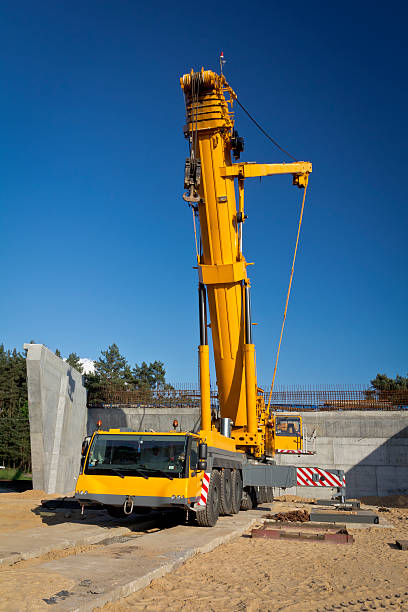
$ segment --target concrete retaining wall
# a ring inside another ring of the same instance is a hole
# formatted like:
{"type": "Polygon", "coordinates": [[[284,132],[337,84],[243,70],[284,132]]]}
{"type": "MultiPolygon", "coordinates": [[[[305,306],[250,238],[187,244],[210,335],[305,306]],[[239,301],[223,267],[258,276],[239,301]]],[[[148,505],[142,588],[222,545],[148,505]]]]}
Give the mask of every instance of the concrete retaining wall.
{"type": "Polygon", "coordinates": [[[59,358],[45,346],[40,344],[25,344],[24,347],[27,351],[27,370],[29,413],[33,482],[33,488],[43,490],[49,493],[66,493],[74,490],[80,464],[81,444],[86,431],[87,412],[86,407],[86,391],[82,383],[82,375],[59,358]]]}
{"type": "MultiPolygon", "coordinates": [[[[408,494],[408,411],[394,411],[390,412],[374,411],[343,411],[331,412],[302,413],[304,424],[309,438],[315,431],[316,437],[316,455],[310,456],[277,455],[276,460],[280,465],[314,466],[329,468],[344,469],[346,473],[347,497],[359,497],[370,495],[408,494]]],[[[88,433],[92,433],[96,428],[96,422],[101,418],[104,428],[115,427],[129,427],[135,430],[145,430],[166,431],[171,430],[174,417],[178,419],[182,430],[197,430],[199,426],[199,412],[186,408],[176,411],[165,409],[139,408],[107,409],[92,409],[88,410],[88,433]]],[[[323,489],[300,487],[285,491],[293,494],[328,497],[332,491],[323,489]]]]}
{"type": "Polygon", "coordinates": [[[193,410],[190,408],[179,408],[176,410],[169,408],[164,408],[160,409],[149,407],[144,408],[118,408],[88,409],[88,426],[87,424],[88,435],[90,435],[97,429],[96,425],[99,419],[102,421],[102,429],[117,428],[129,428],[135,431],[173,431],[173,422],[175,418],[178,420],[180,431],[198,431],[200,424],[200,414],[198,410],[193,410]]]}

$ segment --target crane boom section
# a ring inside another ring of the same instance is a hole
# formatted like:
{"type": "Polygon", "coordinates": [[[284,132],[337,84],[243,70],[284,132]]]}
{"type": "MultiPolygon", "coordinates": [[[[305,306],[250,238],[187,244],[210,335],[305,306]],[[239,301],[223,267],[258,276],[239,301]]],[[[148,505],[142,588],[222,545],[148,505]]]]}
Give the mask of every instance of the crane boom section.
{"type": "Polygon", "coordinates": [[[181,82],[185,95],[187,119],[185,133],[191,143],[191,159],[200,161],[201,171],[197,205],[200,224],[202,249],[198,262],[200,282],[206,284],[208,300],[221,414],[233,420],[235,426],[247,426],[246,397],[245,393],[243,300],[242,283],[247,282],[246,263],[239,249],[237,214],[234,183],[221,173],[221,168],[231,166],[231,137],[234,121],[225,96],[223,78],[210,71],[203,71],[183,76],[181,82]]]}

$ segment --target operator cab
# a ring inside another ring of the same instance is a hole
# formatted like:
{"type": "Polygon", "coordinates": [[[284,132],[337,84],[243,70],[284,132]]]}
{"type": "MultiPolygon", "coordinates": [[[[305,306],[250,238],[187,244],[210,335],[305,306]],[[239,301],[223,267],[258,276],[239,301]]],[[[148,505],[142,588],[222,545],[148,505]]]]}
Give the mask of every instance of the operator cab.
{"type": "Polygon", "coordinates": [[[275,414],[274,418],[275,420],[275,450],[289,450],[298,451],[302,450],[303,445],[302,424],[301,416],[297,415],[279,414],[275,414]]]}

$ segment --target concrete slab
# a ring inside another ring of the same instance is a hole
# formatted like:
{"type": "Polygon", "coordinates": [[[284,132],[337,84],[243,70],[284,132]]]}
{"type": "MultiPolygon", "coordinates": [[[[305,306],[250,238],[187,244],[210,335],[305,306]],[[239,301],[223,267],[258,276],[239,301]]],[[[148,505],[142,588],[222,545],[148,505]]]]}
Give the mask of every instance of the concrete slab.
{"type": "MultiPolygon", "coordinates": [[[[75,547],[97,544],[103,541],[111,541],[123,536],[131,535],[134,531],[142,531],[149,528],[155,524],[155,516],[151,518],[141,517],[122,521],[106,518],[106,520],[97,519],[89,524],[82,522],[71,522],[65,521],[60,524],[47,527],[38,527],[17,532],[2,534],[0,545],[0,566],[12,565],[20,561],[39,557],[51,552],[60,551],[75,547]]],[[[53,512],[47,513],[54,516],[53,512]]]]}
{"type": "Polygon", "coordinates": [[[206,553],[235,537],[241,535],[255,525],[270,508],[265,507],[232,516],[220,518],[216,526],[212,528],[204,528],[181,525],[146,535],[133,535],[124,543],[113,544],[79,554],[36,564],[35,569],[36,582],[40,581],[42,586],[41,595],[37,594],[31,582],[24,579],[24,568],[12,568],[8,570],[7,580],[12,583],[18,581],[19,587],[18,602],[10,598],[6,603],[8,612],[21,612],[21,600],[30,602],[31,610],[47,610],[52,603],[53,610],[60,612],[88,612],[107,603],[128,595],[148,585],[153,579],[158,578],[175,569],[197,553],[206,553]],[[56,593],[53,584],[67,585],[56,593]]]}

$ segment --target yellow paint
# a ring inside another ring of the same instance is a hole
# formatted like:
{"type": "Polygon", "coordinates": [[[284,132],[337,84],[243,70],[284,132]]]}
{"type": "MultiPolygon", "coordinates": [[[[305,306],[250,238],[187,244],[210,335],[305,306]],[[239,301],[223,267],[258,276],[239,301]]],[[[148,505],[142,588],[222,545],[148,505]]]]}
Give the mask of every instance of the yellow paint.
{"type": "Polygon", "coordinates": [[[199,345],[199,360],[200,382],[201,408],[201,426],[203,430],[211,430],[211,406],[210,383],[209,356],[209,349],[208,345],[199,345]]]}

